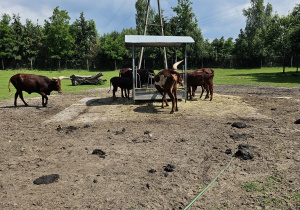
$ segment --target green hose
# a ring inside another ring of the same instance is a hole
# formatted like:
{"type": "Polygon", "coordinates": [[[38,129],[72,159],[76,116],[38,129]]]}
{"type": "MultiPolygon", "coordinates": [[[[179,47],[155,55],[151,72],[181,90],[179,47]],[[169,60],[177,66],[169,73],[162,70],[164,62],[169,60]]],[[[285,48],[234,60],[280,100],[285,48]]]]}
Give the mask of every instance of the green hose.
{"type": "Polygon", "coordinates": [[[224,169],[219,173],[207,187],[201,191],[197,197],[187,206],[186,206],[184,210],[187,210],[200,196],[210,187],[223,172],[227,169],[235,158],[236,157],[233,157],[224,169]]]}

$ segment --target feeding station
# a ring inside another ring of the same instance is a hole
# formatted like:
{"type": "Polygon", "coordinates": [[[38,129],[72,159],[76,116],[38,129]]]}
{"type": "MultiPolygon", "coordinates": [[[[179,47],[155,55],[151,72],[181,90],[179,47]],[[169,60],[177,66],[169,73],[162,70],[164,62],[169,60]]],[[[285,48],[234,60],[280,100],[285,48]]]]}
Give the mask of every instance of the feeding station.
{"type": "Polygon", "coordinates": [[[185,47],[185,53],[184,62],[183,75],[184,83],[183,87],[179,87],[177,91],[177,95],[178,99],[187,99],[187,44],[195,43],[194,42],[193,38],[189,36],[164,36],[142,35],[125,35],[125,47],[132,47],[132,59],[133,81],[133,91],[132,89],[133,100],[152,100],[161,99],[162,95],[157,91],[154,85],[148,85],[153,83],[149,81],[146,86],[141,87],[137,85],[137,79],[138,75],[137,68],[135,62],[135,58],[134,51],[135,47],[176,47],[174,48],[181,47],[185,47]]]}

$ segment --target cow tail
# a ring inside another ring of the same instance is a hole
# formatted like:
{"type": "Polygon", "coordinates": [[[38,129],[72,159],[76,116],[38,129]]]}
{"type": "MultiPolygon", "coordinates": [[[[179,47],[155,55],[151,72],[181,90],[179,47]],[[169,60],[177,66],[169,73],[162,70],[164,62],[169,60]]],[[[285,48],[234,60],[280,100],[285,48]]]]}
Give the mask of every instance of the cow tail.
{"type": "Polygon", "coordinates": [[[110,88],[108,92],[109,93],[111,89],[111,79],[110,81],[110,88]]]}
{"type": "Polygon", "coordinates": [[[11,94],[12,96],[12,93],[10,89],[10,84],[11,80],[9,80],[8,87],[10,96],[11,94]]]}

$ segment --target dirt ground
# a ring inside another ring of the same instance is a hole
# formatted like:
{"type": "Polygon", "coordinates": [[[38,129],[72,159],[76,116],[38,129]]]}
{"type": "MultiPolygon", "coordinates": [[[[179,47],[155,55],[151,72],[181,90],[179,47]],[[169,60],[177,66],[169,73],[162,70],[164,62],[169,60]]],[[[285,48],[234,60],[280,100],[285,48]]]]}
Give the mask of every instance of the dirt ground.
{"type": "Polygon", "coordinates": [[[214,99],[210,101],[199,99],[199,91],[193,101],[178,101],[179,111],[174,114],[169,114],[171,108],[160,109],[161,102],[139,101],[135,103],[130,100],[119,98],[113,102],[111,92],[107,93],[107,89],[96,89],[76,94],[54,94],[49,97],[48,108],[41,107],[41,97],[25,98],[30,107],[25,107],[19,99],[17,108],[13,106],[13,98],[0,102],[0,209],[183,209],[190,204],[197,195],[209,185],[231,160],[231,164],[190,207],[190,209],[300,209],[300,184],[299,180],[300,158],[300,125],[294,122],[300,118],[300,88],[278,88],[266,86],[244,86],[216,85],[214,99]],[[240,144],[246,144],[245,152],[254,158],[247,160],[237,157],[232,160],[240,144]],[[56,182],[38,185],[36,179],[42,176],[56,174],[56,182]],[[232,127],[236,121],[247,126],[243,128],[232,127]]]}

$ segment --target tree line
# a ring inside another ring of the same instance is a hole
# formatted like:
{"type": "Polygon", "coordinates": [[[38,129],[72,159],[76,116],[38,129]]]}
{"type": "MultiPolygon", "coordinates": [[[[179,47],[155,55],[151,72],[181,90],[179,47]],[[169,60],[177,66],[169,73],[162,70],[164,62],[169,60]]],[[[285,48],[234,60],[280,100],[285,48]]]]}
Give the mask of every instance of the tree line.
{"type": "MultiPolygon", "coordinates": [[[[131,66],[131,49],[125,48],[124,35],[139,35],[144,33],[145,16],[148,2],[147,0],[137,0],[135,4],[136,10],[136,27],[99,35],[94,20],[86,20],[83,12],[71,25],[68,11],[55,8],[49,20],[44,20],[44,26],[27,19],[24,25],[20,22],[20,16],[15,14],[11,17],[7,14],[3,14],[0,23],[0,56],[2,69],[15,69],[19,68],[38,69],[115,69],[131,66]]],[[[240,68],[249,68],[267,66],[282,66],[284,72],[286,66],[294,66],[298,69],[298,60],[300,49],[300,4],[296,4],[292,11],[288,15],[280,17],[277,13],[273,14],[273,9],[271,4],[264,5],[264,0],[251,0],[251,5],[248,9],[244,9],[243,13],[246,18],[245,28],[241,29],[237,39],[223,37],[212,40],[204,39],[193,9],[191,0],[177,0],[177,6],[171,8],[175,15],[171,17],[165,16],[162,10],[164,32],[165,36],[191,36],[195,40],[194,44],[187,45],[189,67],[196,68],[207,67],[240,68]]],[[[163,68],[163,48],[145,48],[144,53],[142,67],[157,69],[163,68]]],[[[150,7],[147,31],[147,35],[160,35],[160,28],[156,26],[160,21],[159,15],[154,9],[150,7]]],[[[184,55],[184,49],[167,48],[167,60],[170,67],[176,59],[182,59],[184,55]]],[[[135,55],[138,59],[140,49],[136,49],[135,55]]]]}

